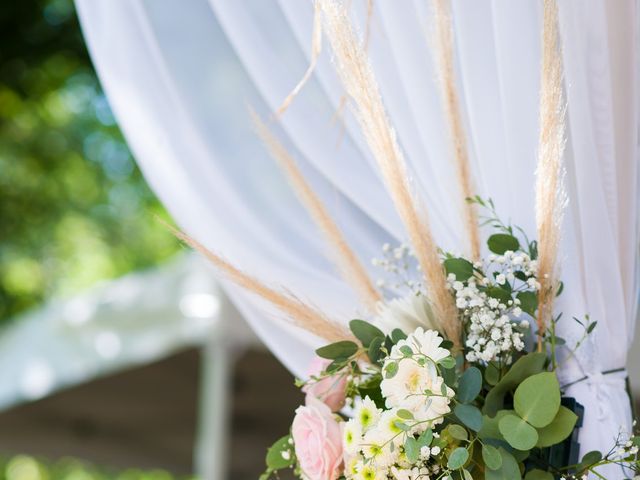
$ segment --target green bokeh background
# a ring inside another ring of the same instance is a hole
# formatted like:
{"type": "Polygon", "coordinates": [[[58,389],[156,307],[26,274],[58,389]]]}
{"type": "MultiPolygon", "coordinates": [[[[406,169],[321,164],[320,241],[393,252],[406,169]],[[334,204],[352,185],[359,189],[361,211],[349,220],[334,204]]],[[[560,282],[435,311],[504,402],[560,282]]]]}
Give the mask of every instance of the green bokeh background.
{"type": "Polygon", "coordinates": [[[22,0],[14,2],[2,2],[0,6],[0,155],[0,323],[9,322],[18,314],[54,296],[70,296],[102,280],[116,277],[128,272],[157,264],[172,255],[178,247],[177,243],[157,221],[155,215],[165,215],[162,207],[146,185],[118,129],[90,62],[71,0],[22,0]]]}

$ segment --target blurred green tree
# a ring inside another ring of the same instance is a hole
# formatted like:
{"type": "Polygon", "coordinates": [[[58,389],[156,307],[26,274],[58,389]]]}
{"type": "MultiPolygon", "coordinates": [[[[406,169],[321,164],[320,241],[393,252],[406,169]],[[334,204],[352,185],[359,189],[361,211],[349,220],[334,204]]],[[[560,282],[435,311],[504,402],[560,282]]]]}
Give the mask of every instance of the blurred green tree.
{"type": "Polygon", "coordinates": [[[0,4],[0,322],[5,322],[14,315],[52,296],[73,294],[97,281],[156,264],[174,253],[178,247],[174,239],[154,218],[154,214],[163,214],[162,207],[146,185],[118,129],[91,65],[71,0],[22,0],[0,4]]]}

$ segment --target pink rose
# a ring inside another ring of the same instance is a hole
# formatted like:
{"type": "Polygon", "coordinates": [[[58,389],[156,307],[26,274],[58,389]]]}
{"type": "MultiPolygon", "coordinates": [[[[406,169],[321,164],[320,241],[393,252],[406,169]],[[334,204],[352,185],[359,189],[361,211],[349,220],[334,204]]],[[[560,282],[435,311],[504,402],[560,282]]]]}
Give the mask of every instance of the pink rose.
{"type": "Polygon", "coordinates": [[[298,407],[291,429],[297,459],[305,478],[309,480],[335,480],[341,475],[343,458],[341,427],[330,410],[325,404],[313,397],[307,396],[306,405],[298,407]]]}
{"type": "MultiPolygon", "coordinates": [[[[341,374],[325,377],[318,381],[311,380],[308,384],[304,386],[303,390],[308,396],[310,395],[324,402],[333,412],[337,412],[344,406],[346,393],[347,383],[346,375],[341,374]]],[[[315,357],[310,366],[308,373],[308,377],[319,376],[332,361],[324,359],[319,357],[315,357]]]]}

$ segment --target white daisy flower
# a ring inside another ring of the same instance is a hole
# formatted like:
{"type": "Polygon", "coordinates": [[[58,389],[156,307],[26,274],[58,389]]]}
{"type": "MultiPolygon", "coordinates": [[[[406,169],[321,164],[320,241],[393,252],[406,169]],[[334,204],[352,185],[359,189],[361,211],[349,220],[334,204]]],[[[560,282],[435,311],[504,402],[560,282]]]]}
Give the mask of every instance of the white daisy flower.
{"type": "Polygon", "coordinates": [[[346,453],[350,455],[355,455],[360,449],[362,441],[362,428],[361,423],[353,419],[349,419],[344,425],[343,430],[343,446],[346,453]]]}
{"type": "Polygon", "coordinates": [[[366,431],[377,423],[382,411],[378,409],[374,402],[367,396],[363,399],[357,405],[354,412],[354,418],[360,425],[361,433],[366,431]]]}
{"type": "Polygon", "coordinates": [[[437,324],[434,314],[428,301],[424,295],[412,293],[404,297],[396,298],[386,303],[379,303],[378,308],[378,315],[372,322],[386,332],[391,332],[394,328],[398,328],[406,332],[411,331],[420,326],[435,330],[437,324]]]}

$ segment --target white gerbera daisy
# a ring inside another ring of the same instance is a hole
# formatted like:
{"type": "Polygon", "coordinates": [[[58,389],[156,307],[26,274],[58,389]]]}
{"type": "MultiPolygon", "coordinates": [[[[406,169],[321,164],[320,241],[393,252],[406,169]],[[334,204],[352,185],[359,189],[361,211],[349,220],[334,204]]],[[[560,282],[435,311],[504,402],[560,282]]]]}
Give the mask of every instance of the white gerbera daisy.
{"type": "Polygon", "coordinates": [[[441,417],[450,411],[449,402],[454,393],[452,389],[446,387],[447,395],[442,395],[443,379],[437,375],[437,370],[433,364],[420,365],[410,359],[403,359],[398,362],[398,370],[395,376],[389,379],[385,378],[381,383],[381,389],[386,401],[387,408],[402,408],[411,412],[417,421],[425,422],[416,427],[417,432],[442,421],[441,417]]]}
{"type": "Polygon", "coordinates": [[[408,346],[416,354],[421,354],[427,357],[435,363],[451,355],[450,351],[444,348],[440,347],[444,339],[440,336],[438,332],[434,330],[425,330],[421,327],[419,327],[409,335],[406,339],[399,342],[393,347],[390,353],[390,357],[397,360],[403,358],[404,354],[399,350],[404,346],[408,346]]]}
{"type": "Polygon", "coordinates": [[[405,332],[413,331],[416,327],[424,327],[430,329],[435,329],[437,325],[433,311],[425,295],[412,293],[404,297],[396,298],[386,303],[379,303],[378,308],[378,315],[372,322],[386,332],[391,332],[393,329],[398,328],[405,332]]]}

